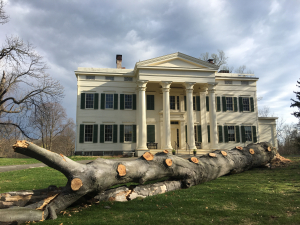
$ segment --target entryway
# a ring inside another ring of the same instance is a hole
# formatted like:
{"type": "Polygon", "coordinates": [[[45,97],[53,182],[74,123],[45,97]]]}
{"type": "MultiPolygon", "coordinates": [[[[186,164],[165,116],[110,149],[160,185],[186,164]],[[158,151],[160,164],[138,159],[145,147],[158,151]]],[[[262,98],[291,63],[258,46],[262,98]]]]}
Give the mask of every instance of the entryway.
{"type": "Polygon", "coordinates": [[[179,142],[180,137],[179,139],[180,130],[179,121],[171,121],[171,144],[173,149],[178,149],[180,145],[179,142]]]}

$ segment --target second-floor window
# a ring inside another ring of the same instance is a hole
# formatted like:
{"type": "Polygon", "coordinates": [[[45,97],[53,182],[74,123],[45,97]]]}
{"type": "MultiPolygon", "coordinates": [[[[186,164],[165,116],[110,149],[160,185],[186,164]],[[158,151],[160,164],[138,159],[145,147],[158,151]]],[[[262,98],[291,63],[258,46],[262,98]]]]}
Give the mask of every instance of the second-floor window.
{"type": "Polygon", "coordinates": [[[125,110],[126,109],[132,109],[132,95],[125,94],[124,97],[125,110]]]}
{"type": "Polygon", "coordinates": [[[105,97],[105,108],[108,109],[113,109],[113,94],[106,94],[105,97]]]}
{"type": "Polygon", "coordinates": [[[244,97],[242,98],[243,106],[243,111],[250,111],[250,102],[248,97],[244,97]]]}
{"type": "Polygon", "coordinates": [[[94,94],[92,94],[86,93],[86,100],[85,104],[86,102],[85,108],[88,108],[86,109],[90,108],[94,108],[94,94]]]}
{"type": "Polygon", "coordinates": [[[226,110],[231,111],[233,111],[233,98],[231,97],[226,97],[226,110]]]}

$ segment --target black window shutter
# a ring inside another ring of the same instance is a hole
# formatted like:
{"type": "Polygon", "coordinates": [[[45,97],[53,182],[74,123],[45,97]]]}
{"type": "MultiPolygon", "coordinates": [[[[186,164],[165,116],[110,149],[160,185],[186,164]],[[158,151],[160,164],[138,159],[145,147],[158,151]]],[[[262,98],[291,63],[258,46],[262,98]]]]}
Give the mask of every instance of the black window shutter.
{"type": "Polygon", "coordinates": [[[79,143],[84,143],[84,124],[80,124],[79,137],[79,143]]]}
{"type": "Polygon", "coordinates": [[[100,143],[104,143],[104,124],[100,124],[100,143]]]}
{"type": "Polygon", "coordinates": [[[256,128],[256,126],[252,126],[253,142],[256,143],[257,141],[256,128]]]}
{"type": "Polygon", "coordinates": [[[154,95],[147,95],[147,110],[154,110],[154,95]]]}
{"type": "Polygon", "coordinates": [[[117,110],[118,108],[118,94],[114,94],[114,110],[117,110]]]}
{"type": "Polygon", "coordinates": [[[155,125],[147,125],[147,142],[155,142],[155,125]]]}
{"type": "Polygon", "coordinates": [[[253,97],[250,98],[251,112],[254,112],[254,101],[253,97]]]}
{"type": "Polygon", "coordinates": [[[186,139],[186,143],[187,141],[187,125],[185,125],[185,129],[186,139]]]}
{"type": "Polygon", "coordinates": [[[134,110],[136,110],[136,94],[133,94],[132,97],[133,101],[132,108],[134,110]]]}
{"type": "Polygon", "coordinates": [[[124,94],[120,94],[120,110],[124,110],[124,94]]]}
{"type": "Polygon", "coordinates": [[[242,142],[243,143],[247,142],[246,141],[245,130],[245,126],[241,126],[242,142]]]}
{"type": "Polygon", "coordinates": [[[208,142],[210,142],[210,125],[207,125],[208,138],[208,142]]]}
{"type": "Polygon", "coordinates": [[[81,109],[85,109],[85,93],[81,93],[81,109]]]}
{"type": "Polygon", "coordinates": [[[97,143],[99,141],[97,140],[98,134],[98,125],[96,124],[94,124],[93,129],[94,127],[93,132],[93,143],[97,143]]]}
{"type": "Polygon", "coordinates": [[[217,112],[220,112],[221,110],[221,101],[220,96],[217,96],[217,112]]]}
{"type": "Polygon", "coordinates": [[[101,109],[105,109],[105,93],[101,93],[101,109]]]}
{"type": "Polygon", "coordinates": [[[120,135],[119,140],[120,138],[120,143],[124,143],[124,126],[122,123],[120,126],[120,135]]]}
{"type": "Polygon", "coordinates": [[[136,143],[136,125],[133,125],[133,129],[132,138],[132,142],[135,143],[136,143]]]}
{"type": "Polygon", "coordinates": [[[202,134],[201,125],[197,125],[197,130],[198,138],[198,142],[201,142],[202,144],[202,134]]]}
{"type": "Polygon", "coordinates": [[[184,96],[184,103],[185,111],[187,111],[186,98],[186,96],[184,96]]]}
{"type": "Polygon", "coordinates": [[[218,128],[219,134],[219,143],[222,143],[223,141],[223,137],[222,126],[220,125],[218,126],[219,130],[218,128]]]}
{"type": "Polygon", "coordinates": [[[196,110],[199,111],[200,111],[200,96],[196,96],[196,110]]]}
{"type": "Polygon", "coordinates": [[[118,132],[118,126],[119,125],[115,124],[113,126],[113,143],[117,143],[117,138],[118,134],[117,136],[118,132]]]}
{"type": "Polygon", "coordinates": [[[237,97],[234,97],[234,112],[237,112],[238,110],[237,101],[237,97]]]}
{"type": "Polygon", "coordinates": [[[237,143],[241,142],[240,141],[240,135],[239,130],[239,126],[235,126],[236,140],[237,143]]]}
{"type": "Polygon", "coordinates": [[[239,106],[240,112],[243,112],[243,104],[242,97],[239,97],[239,106]]]}
{"type": "Polygon", "coordinates": [[[228,126],[224,126],[224,133],[225,143],[228,143],[228,126]]]}
{"type": "Polygon", "coordinates": [[[209,96],[206,96],[206,110],[209,111],[209,96]]]}
{"type": "Polygon", "coordinates": [[[227,109],[226,104],[226,98],[224,95],[222,98],[222,104],[223,108],[222,106],[223,112],[226,112],[227,109]]]}
{"type": "Polygon", "coordinates": [[[94,109],[98,109],[99,95],[100,94],[96,93],[94,95],[94,109]]]}

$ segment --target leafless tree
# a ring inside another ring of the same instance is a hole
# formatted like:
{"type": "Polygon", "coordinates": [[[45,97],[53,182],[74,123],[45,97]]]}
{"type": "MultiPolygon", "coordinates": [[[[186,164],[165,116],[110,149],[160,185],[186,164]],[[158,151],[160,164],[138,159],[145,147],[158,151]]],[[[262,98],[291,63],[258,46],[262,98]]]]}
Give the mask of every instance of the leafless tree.
{"type": "Polygon", "coordinates": [[[209,52],[203,53],[201,54],[200,59],[204,61],[207,61],[208,59],[212,59],[214,60],[214,64],[218,66],[220,66],[227,63],[227,61],[228,57],[225,56],[225,52],[222,50],[218,50],[218,51],[217,55],[216,53],[209,54],[209,52]]]}
{"type": "Polygon", "coordinates": [[[244,65],[243,65],[239,67],[235,70],[235,73],[248,74],[254,74],[254,71],[250,69],[248,69],[246,70],[247,67],[244,65]]]}
{"type": "Polygon", "coordinates": [[[270,111],[270,107],[268,106],[263,106],[263,107],[258,109],[258,116],[261,117],[274,117],[274,113],[270,111]]]}
{"type": "Polygon", "coordinates": [[[4,10],[4,1],[2,0],[0,0],[0,24],[4,24],[8,22],[9,19],[8,14],[7,16],[4,10]]]}

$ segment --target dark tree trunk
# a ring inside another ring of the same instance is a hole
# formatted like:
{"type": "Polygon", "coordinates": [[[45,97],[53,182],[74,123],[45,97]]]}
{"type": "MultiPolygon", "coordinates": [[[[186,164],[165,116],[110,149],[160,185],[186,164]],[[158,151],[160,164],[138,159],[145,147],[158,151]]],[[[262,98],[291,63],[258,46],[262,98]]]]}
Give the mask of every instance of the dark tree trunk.
{"type": "Polygon", "coordinates": [[[171,154],[166,151],[158,153],[153,156],[151,153],[147,152],[141,157],[133,161],[112,161],[99,158],[85,165],[75,162],[64,156],[44,149],[26,141],[19,141],[14,146],[14,151],[36,159],[61,172],[67,177],[68,181],[65,187],[61,188],[58,192],[52,194],[51,196],[40,201],[23,207],[18,207],[0,210],[0,215],[1,221],[35,221],[47,219],[55,219],[57,214],[88,193],[92,193],[98,200],[129,200],[138,197],[144,197],[182,188],[186,188],[215,179],[226,174],[237,173],[253,168],[265,165],[271,161],[276,154],[276,150],[268,143],[251,144],[246,147],[236,147],[235,149],[224,151],[217,150],[212,153],[199,157],[193,157],[187,160],[171,154]],[[130,189],[126,187],[105,191],[113,185],[131,182],[136,182],[142,184],[150,180],[156,180],[165,177],[169,177],[169,181],[161,182],[155,184],[139,186],[130,189]]]}

